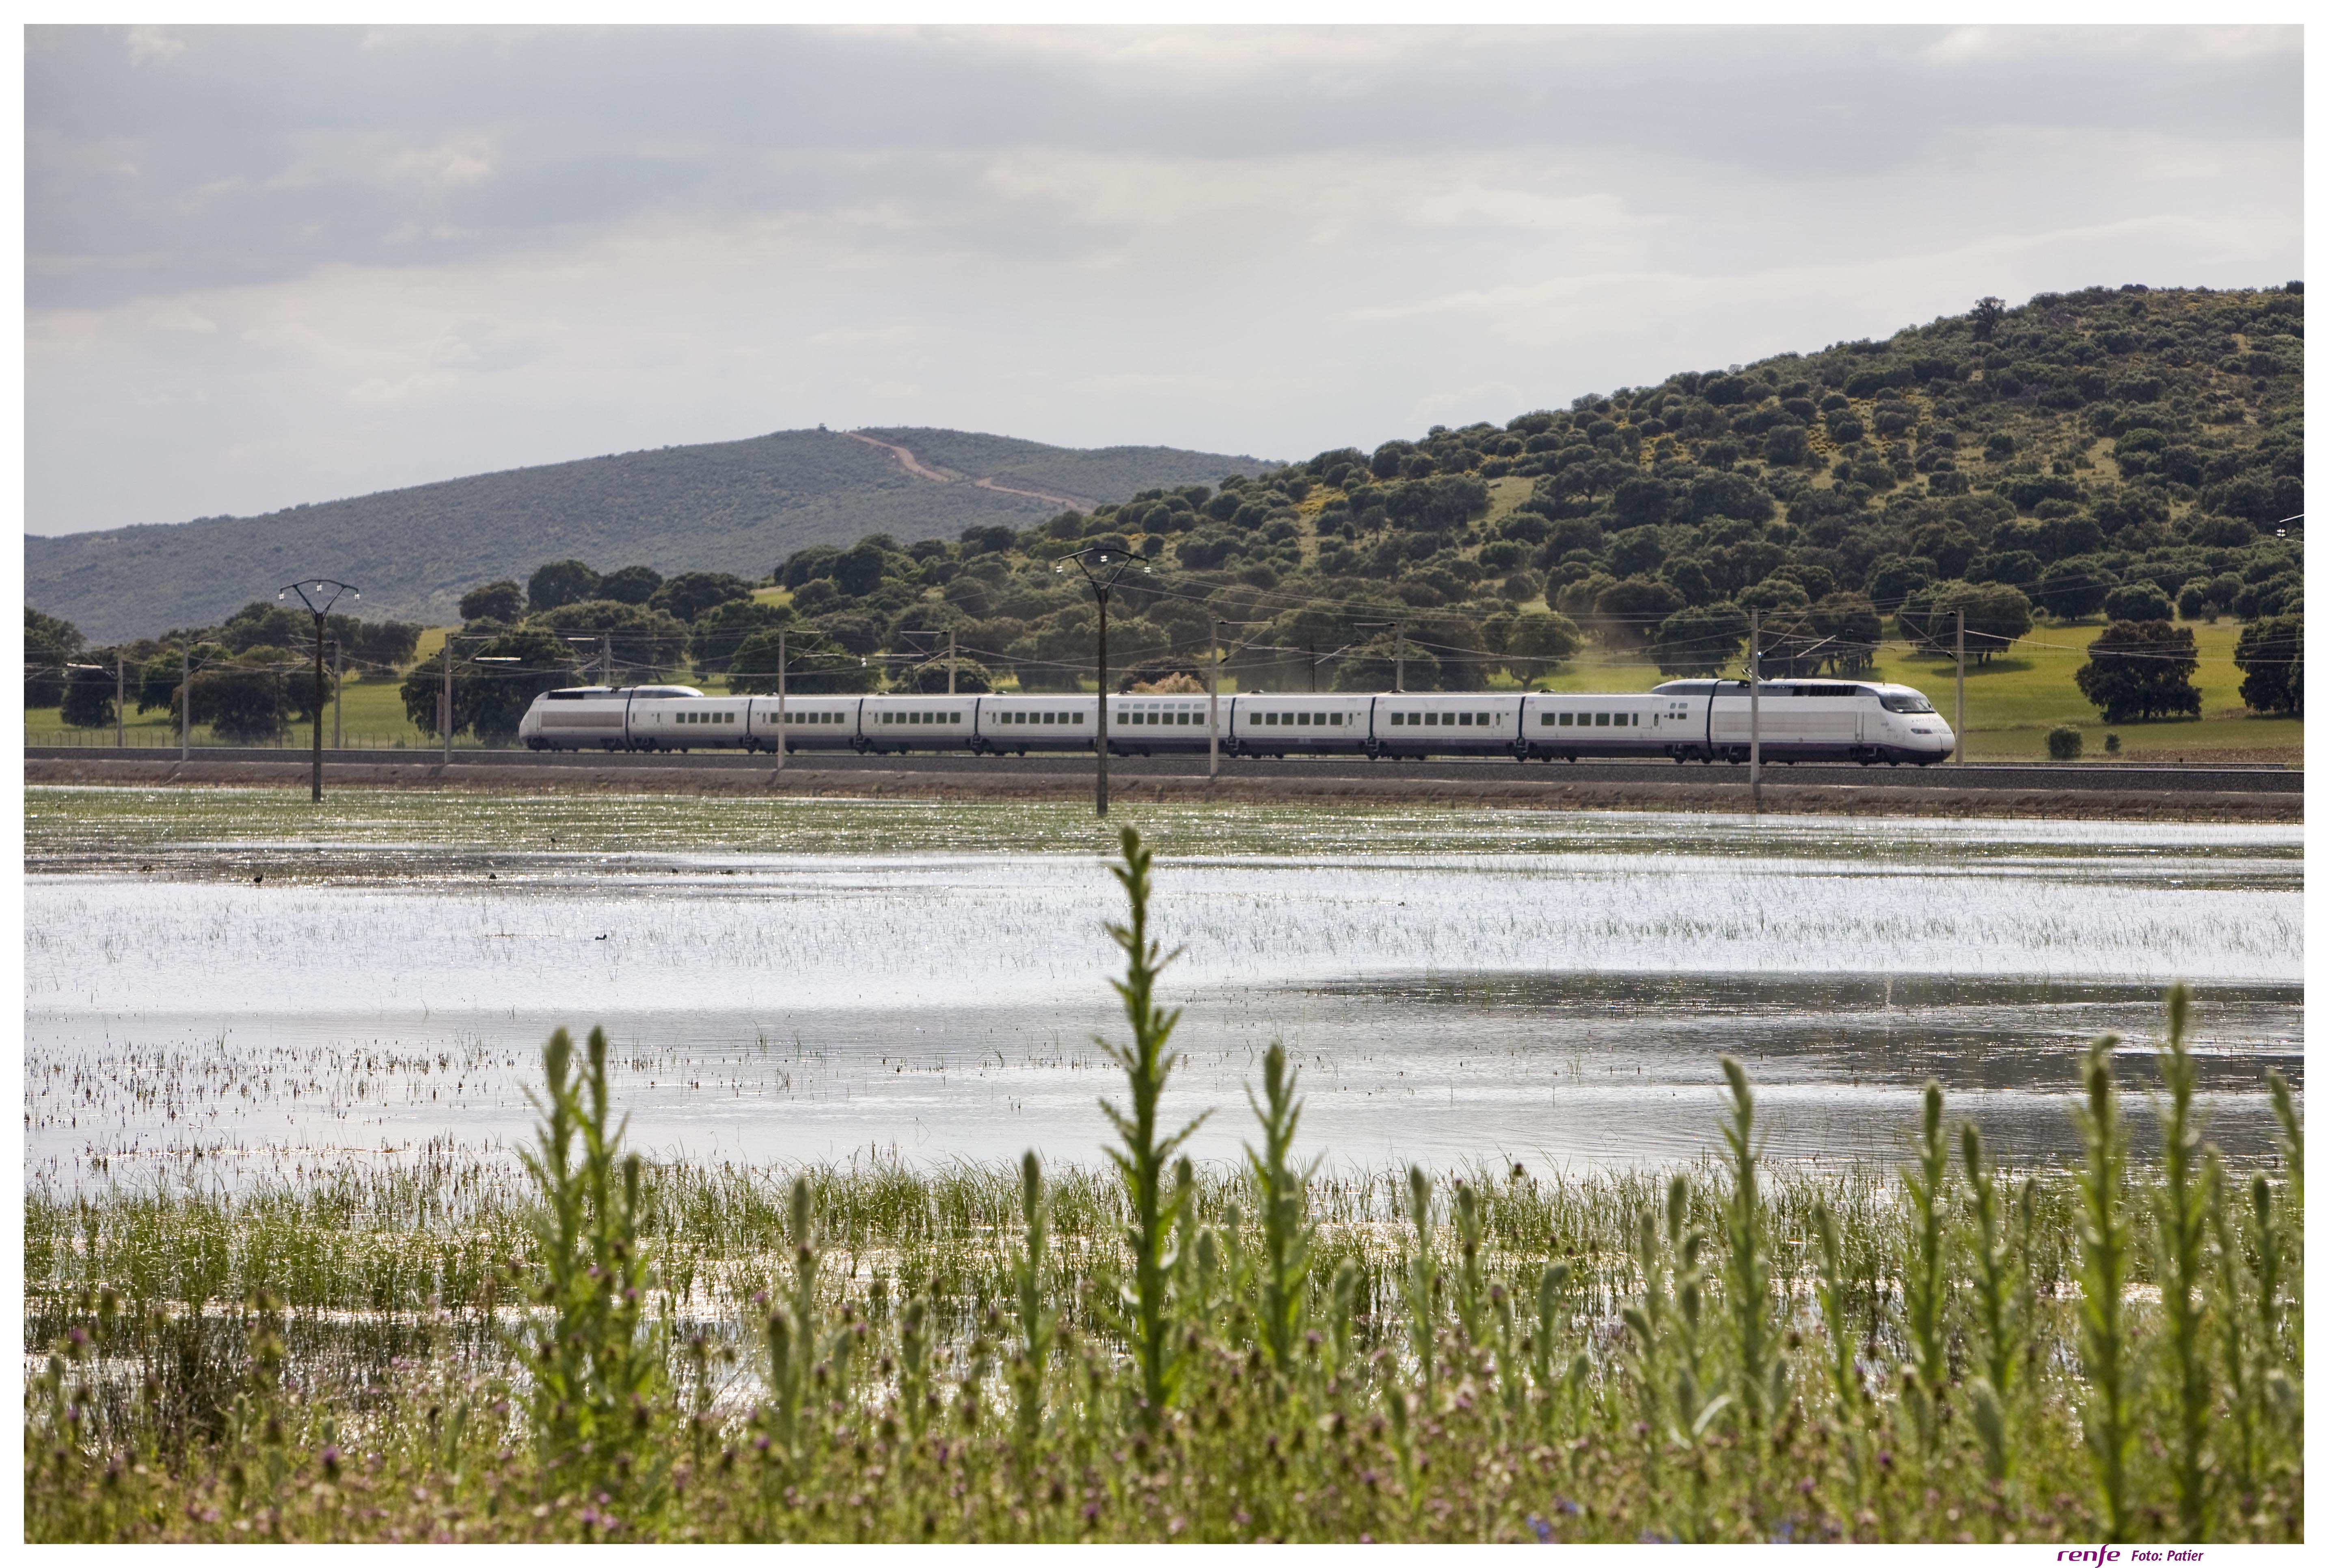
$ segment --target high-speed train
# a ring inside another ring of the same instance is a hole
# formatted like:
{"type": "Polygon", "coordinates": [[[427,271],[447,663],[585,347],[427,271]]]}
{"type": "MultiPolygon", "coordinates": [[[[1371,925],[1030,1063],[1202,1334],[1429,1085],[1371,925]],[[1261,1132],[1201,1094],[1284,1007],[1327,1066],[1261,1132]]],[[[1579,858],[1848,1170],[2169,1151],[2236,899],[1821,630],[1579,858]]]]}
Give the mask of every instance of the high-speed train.
{"type": "MultiPolygon", "coordinates": [[[[1509,756],[1521,760],[1588,757],[1746,762],[1758,708],[1762,759],[1929,765],[1951,756],[1957,737],[1920,692],[1902,685],[1845,680],[1764,681],[1755,694],[1742,680],[1675,680],[1641,693],[1255,693],[1219,699],[1217,726],[1223,754],[1244,757],[1339,754],[1397,759],[1441,756],[1509,756]]],[[[981,756],[1096,749],[1098,698],[1092,694],[812,696],[710,697],[690,686],[565,688],[539,695],[521,720],[520,739],[534,750],[690,751],[697,749],[774,750],[781,731],[785,753],[963,751],[981,756]]],[[[1108,749],[1119,756],[1206,751],[1211,734],[1205,695],[1128,693],[1108,697],[1108,749]]]]}

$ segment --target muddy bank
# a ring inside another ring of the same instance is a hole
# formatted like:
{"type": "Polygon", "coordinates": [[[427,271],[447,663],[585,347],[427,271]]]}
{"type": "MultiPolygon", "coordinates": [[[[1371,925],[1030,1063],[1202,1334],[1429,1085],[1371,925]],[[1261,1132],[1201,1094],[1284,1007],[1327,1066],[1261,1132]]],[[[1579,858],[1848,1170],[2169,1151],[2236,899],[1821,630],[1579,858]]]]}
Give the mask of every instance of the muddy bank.
{"type": "MultiPolygon", "coordinates": [[[[1068,800],[1090,797],[1091,780],[1074,775],[994,776],[911,770],[728,769],[415,764],[326,764],[326,786],[473,790],[486,793],[624,793],[681,795],[1068,800]]],[[[1134,777],[1113,780],[1112,797],[1120,802],[1394,804],[1461,804],[1518,810],[1741,812],[1749,808],[1748,792],[1735,784],[1567,782],[1553,779],[1461,780],[1328,777],[1134,777]]],[[[2304,797],[2291,793],[1936,788],[1892,785],[1796,784],[1776,778],[1763,786],[1764,811],[1793,814],[2253,822],[2301,822],[2304,797]]],[[[307,787],[308,763],[27,759],[25,783],[136,785],[307,787]]]]}

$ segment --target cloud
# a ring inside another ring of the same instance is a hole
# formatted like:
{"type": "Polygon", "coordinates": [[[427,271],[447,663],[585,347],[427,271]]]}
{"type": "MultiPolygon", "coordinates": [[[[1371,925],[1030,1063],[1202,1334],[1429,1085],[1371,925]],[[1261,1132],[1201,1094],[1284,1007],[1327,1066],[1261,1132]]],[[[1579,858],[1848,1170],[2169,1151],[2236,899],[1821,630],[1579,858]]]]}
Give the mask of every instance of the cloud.
{"type": "Polygon", "coordinates": [[[1498,417],[1668,372],[1892,330],[1986,295],[2116,282],[2271,282],[2301,274],[2302,48],[2295,29],[1517,29],[247,28],[173,30],[33,28],[26,33],[26,526],[42,533],[268,507],[526,462],[811,425],[950,424],[1081,445],[1159,442],[1282,455],[1414,433],[1415,421],[1498,417]]]}
{"type": "Polygon", "coordinates": [[[183,52],[186,47],[183,41],[171,35],[167,30],[158,26],[140,25],[128,28],[126,40],[128,56],[132,65],[141,65],[152,61],[167,60],[183,52]]]}
{"type": "Polygon", "coordinates": [[[164,304],[147,317],[147,325],[160,331],[177,333],[214,333],[217,330],[216,323],[182,301],[171,301],[164,304]]]}

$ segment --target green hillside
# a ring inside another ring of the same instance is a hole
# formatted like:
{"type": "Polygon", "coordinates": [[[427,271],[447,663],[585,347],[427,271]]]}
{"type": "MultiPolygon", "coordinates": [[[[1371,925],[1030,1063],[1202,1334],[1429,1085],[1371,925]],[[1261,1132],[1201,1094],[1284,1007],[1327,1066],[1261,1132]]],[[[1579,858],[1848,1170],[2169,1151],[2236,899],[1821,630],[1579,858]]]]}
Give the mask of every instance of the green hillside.
{"type": "Polygon", "coordinates": [[[884,532],[908,539],[994,524],[1022,528],[1057,511],[1056,502],[979,486],[983,477],[1100,502],[1122,499],[1147,486],[1217,482],[1225,473],[1263,468],[1254,458],[1152,447],[1076,451],[1009,438],[919,429],[878,433],[886,441],[930,444],[954,483],[917,478],[882,447],[822,429],[780,432],[751,440],[642,451],[464,478],[245,518],[213,518],[25,540],[26,601],[104,640],[211,624],[299,573],[319,573],[360,584],[367,615],[446,621],[464,590],[550,559],[578,558],[604,569],[649,560],[668,572],[708,568],[759,577],[800,547],[884,532]]]}
{"type": "MultiPolygon", "coordinates": [[[[1965,614],[1976,755],[2039,756],[2054,725],[2119,733],[2123,755],[2293,759],[2300,743],[2302,586],[2302,289],[2091,289],[2005,307],[1996,300],[1893,335],[1581,397],[1569,406],[1242,474],[1155,480],[1126,498],[1066,506],[979,488],[972,477],[1064,497],[1097,496],[1191,455],[1149,448],[1077,453],[948,431],[868,431],[941,475],[916,479],[866,438],[786,436],[926,521],[873,530],[867,513],[788,554],[766,579],[594,580],[555,567],[470,625],[459,649],[540,665],[532,682],[572,677],[571,635],[605,633],[621,677],[683,671],[706,684],[772,689],[779,625],[799,690],[938,682],[948,634],[966,662],[962,680],[1050,690],[1090,683],[1094,635],[1091,594],[1057,558],[1103,543],[1153,557],[1153,570],[1127,578],[1111,615],[1111,683],[1200,674],[1221,622],[1230,681],[1244,689],[1384,688],[1403,645],[1410,690],[1538,683],[1645,686],[1667,674],[1741,671],[1751,615],[1760,616],[1768,671],[1864,673],[1910,681],[1950,701],[1955,617],[1965,614]],[[2074,682],[2106,622],[2195,636],[2177,720],[2108,723],[2074,682]],[[2294,660],[2282,694],[2246,688],[2256,669],[2294,660]],[[1005,507],[965,524],[961,506],[1005,507]]],[[[640,530],[637,559],[667,573],[705,559],[699,539],[640,530]]],[[[610,566],[609,549],[551,547],[532,524],[506,530],[519,568],[569,552],[610,566]]],[[[614,492],[621,473],[704,474],[671,453],[603,461],[614,492]]],[[[227,646],[279,635],[253,620],[227,646]]],[[[477,578],[432,566],[446,587],[477,578]]]]}

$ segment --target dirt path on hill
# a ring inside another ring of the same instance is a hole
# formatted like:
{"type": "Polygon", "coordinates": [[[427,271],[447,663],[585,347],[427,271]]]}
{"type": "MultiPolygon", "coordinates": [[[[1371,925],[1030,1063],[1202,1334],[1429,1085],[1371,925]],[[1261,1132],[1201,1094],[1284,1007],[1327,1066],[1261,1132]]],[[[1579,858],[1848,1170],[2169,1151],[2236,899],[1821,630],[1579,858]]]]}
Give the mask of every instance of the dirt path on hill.
{"type": "MultiPolygon", "coordinates": [[[[890,452],[908,473],[940,484],[961,483],[963,476],[925,465],[906,446],[854,431],[842,433],[850,437],[890,452]]],[[[1006,484],[988,476],[969,481],[974,487],[1043,501],[1074,509],[1088,510],[1096,504],[1094,500],[1006,484]]]]}

